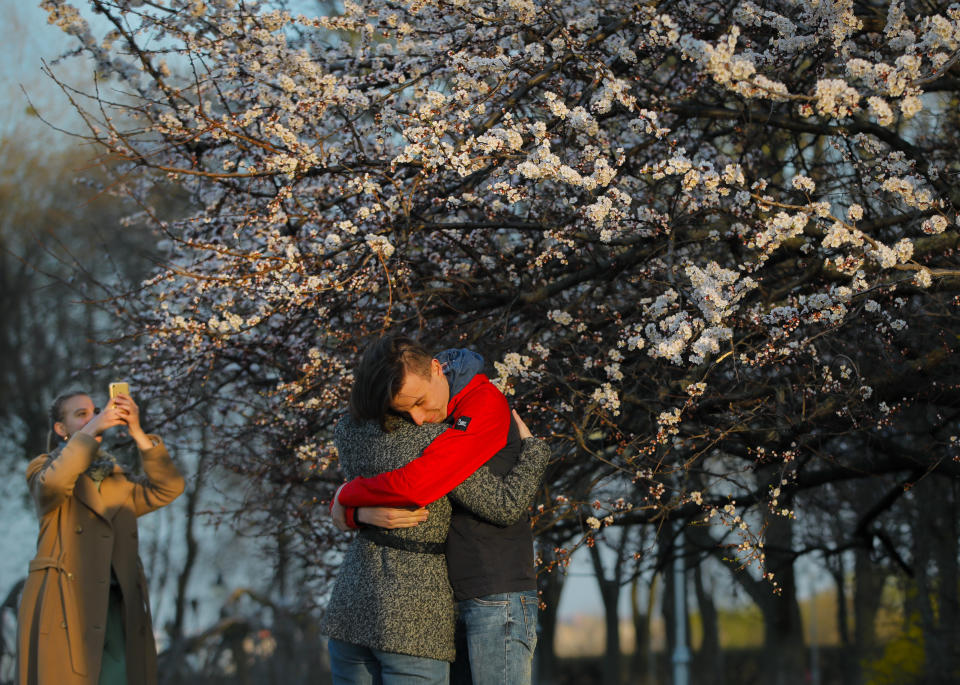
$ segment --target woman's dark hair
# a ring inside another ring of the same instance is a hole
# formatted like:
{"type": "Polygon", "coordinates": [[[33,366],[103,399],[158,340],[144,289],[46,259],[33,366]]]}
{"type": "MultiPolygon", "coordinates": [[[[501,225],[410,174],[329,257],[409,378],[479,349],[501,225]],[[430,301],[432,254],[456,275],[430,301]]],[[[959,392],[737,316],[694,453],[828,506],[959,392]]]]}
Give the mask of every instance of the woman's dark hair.
{"type": "Polygon", "coordinates": [[[50,424],[47,441],[47,451],[49,452],[53,450],[59,436],[55,433],[54,428],[55,423],[63,421],[64,404],[70,399],[79,396],[89,396],[89,393],[77,390],[65,393],[58,396],[51,405],[49,411],[50,424]]]}
{"type": "Polygon", "coordinates": [[[372,342],[364,351],[355,369],[349,405],[352,414],[356,419],[377,421],[386,430],[385,420],[390,410],[390,402],[401,390],[407,372],[429,377],[432,356],[421,344],[409,337],[395,333],[386,335],[372,342]]]}

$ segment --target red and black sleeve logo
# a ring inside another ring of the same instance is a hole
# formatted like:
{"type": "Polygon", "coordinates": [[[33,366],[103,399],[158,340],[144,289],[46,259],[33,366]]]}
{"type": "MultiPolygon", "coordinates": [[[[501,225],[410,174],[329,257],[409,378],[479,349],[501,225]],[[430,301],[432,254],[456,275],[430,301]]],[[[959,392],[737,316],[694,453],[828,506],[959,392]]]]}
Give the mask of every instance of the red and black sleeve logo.
{"type": "Polygon", "coordinates": [[[453,428],[462,431],[466,431],[471,420],[471,417],[465,416],[459,416],[455,421],[453,428]]]}

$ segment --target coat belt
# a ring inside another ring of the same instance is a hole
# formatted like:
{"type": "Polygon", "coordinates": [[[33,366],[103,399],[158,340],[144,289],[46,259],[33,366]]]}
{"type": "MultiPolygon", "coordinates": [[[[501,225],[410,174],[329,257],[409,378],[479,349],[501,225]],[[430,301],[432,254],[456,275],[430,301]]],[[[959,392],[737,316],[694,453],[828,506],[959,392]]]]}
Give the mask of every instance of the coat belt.
{"type": "Polygon", "coordinates": [[[83,676],[87,675],[87,655],[82,635],[84,631],[84,624],[79,614],[79,607],[74,590],[74,586],[76,579],[73,573],[65,568],[61,560],[53,557],[37,557],[29,562],[29,573],[47,570],[54,570],[58,572],[58,583],[60,591],[64,623],[73,670],[78,674],[83,676]]]}
{"type": "Polygon", "coordinates": [[[364,527],[359,530],[358,535],[378,545],[409,552],[424,554],[441,555],[445,554],[445,544],[441,542],[431,542],[412,540],[391,535],[378,528],[370,527],[364,527]]]}
{"type": "Polygon", "coordinates": [[[58,559],[51,557],[37,557],[29,562],[29,571],[32,572],[52,568],[64,573],[68,573],[66,570],[58,559]]]}

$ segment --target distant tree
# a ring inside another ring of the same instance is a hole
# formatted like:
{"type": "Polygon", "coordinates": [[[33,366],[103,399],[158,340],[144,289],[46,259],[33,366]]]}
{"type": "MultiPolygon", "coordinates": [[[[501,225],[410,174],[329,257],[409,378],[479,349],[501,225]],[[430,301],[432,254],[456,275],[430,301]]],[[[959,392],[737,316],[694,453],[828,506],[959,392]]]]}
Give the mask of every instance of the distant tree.
{"type": "Polygon", "coordinates": [[[70,144],[58,152],[38,149],[28,141],[11,137],[0,142],[0,316],[4,323],[0,337],[0,392],[5,399],[0,408],[0,434],[6,466],[20,471],[24,460],[45,450],[49,422],[47,410],[57,393],[76,388],[105,393],[109,377],[96,372],[97,367],[107,363],[119,350],[103,343],[117,334],[110,295],[147,275],[152,264],[145,256],[153,241],[142,225],[128,231],[116,231],[131,209],[121,204],[104,187],[107,177],[93,166],[88,152],[70,144]],[[75,172],[85,168],[83,177],[75,172]]]}

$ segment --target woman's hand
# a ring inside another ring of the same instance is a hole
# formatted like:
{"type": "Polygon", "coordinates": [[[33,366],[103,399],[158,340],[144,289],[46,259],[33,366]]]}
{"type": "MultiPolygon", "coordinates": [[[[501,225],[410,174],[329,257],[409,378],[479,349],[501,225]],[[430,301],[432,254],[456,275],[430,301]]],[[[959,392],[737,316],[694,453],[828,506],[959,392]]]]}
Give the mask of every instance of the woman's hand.
{"type": "Polygon", "coordinates": [[[130,436],[137,444],[141,451],[145,451],[153,446],[153,441],[146,435],[141,426],[138,406],[128,394],[121,394],[114,397],[109,404],[118,408],[127,425],[130,436]]]}
{"type": "MultiPolygon", "coordinates": [[[[387,529],[415,527],[427,519],[429,511],[425,508],[359,507],[355,513],[355,521],[387,529]]],[[[347,524],[345,507],[339,502],[338,495],[345,484],[339,487],[334,496],[330,511],[335,527],[344,532],[352,530],[347,524]]]]}
{"type": "Polygon", "coordinates": [[[416,526],[428,519],[428,509],[422,508],[360,507],[356,513],[357,520],[363,523],[387,529],[408,528],[416,526]]]}
{"type": "Polygon", "coordinates": [[[516,410],[512,410],[512,415],[514,419],[517,424],[520,437],[522,439],[534,437],[529,429],[519,415],[516,410]]]}
{"type": "Polygon", "coordinates": [[[103,432],[112,427],[120,425],[124,425],[126,421],[120,409],[111,401],[104,410],[89,420],[78,432],[83,433],[95,438],[99,438],[103,432]]]}
{"type": "Polygon", "coordinates": [[[330,514],[334,524],[339,531],[346,532],[351,530],[346,520],[346,509],[338,500],[339,493],[346,484],[346,483],[340,485],[335,494],[330,509],[330,514]]]}

